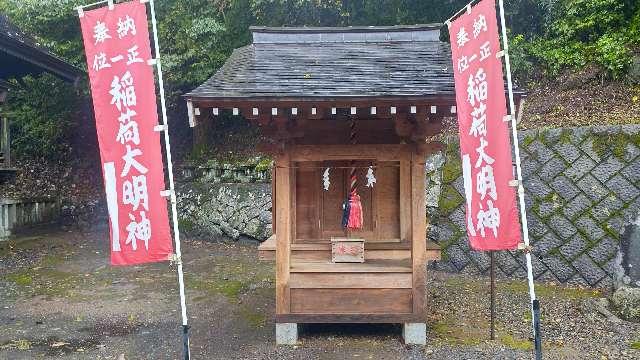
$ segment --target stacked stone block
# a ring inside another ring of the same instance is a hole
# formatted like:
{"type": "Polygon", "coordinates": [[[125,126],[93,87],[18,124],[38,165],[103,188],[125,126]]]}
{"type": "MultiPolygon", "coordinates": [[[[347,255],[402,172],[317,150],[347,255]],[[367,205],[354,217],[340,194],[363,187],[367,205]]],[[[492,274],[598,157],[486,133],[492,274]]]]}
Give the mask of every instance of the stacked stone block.
{"type": "MultiPolygon", "coordinates": [[[[520,146],[529,232],[533,248],[534,277],[542,279],[603,287],[611,285],[614,275],[614,267],[621,237],[626,227],[637,218],[640,206],[640,125],[531,130],[520,132],[520,146]]],[[[450,137],[445,154],[437,154],[428,161],[427,210],[431,220],[428,237],[443,247],[443,260],[435,264],[438,269],[486,273],[489,267],[488,254],[470,249],[464,226],[464,193],[459,151],[457,140],[450,137]],[[435,194],[428,189],[440,190],[440,195],[435,194]]],[[[519,251],[500,251],[496,255],[498,269],[504,276],[522,276],[526,275],[524,257],[519,251]]]]}

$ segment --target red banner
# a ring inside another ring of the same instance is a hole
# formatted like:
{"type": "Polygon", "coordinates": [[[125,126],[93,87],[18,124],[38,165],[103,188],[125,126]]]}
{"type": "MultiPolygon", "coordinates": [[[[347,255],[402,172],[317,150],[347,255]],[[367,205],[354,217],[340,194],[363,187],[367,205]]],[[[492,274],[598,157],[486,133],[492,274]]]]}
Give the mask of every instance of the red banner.
{"type": "Polygon", "coordinates": [[[449,26],[455,82],[460,144],[466,200],[466,215],[467,231],[472,248],[476,250],[495,250],[516,249],[521,237],[515,188],[508,185],[509,181],[514,179],[508,123],[507,115],[502,62],[499,56],[500,46],[496,12],[495,0],[484,0],[459,17],[449,26]]]}
{"type": "Polygon", "coordinates": [[[111,230],[111,265],[127,265],[168,260],[169,255],[173,253],[171,235],[168,221],[167,200],[161,196],[161,191],[165,190],[163,164],[160,143],[160,133],[153,129],[158,123],[153,67],[149,62],[152,58],[148,28],[146,6],[138,1],[133,1],[116,5],[111,9],[104,7],[81,14],[80,18],[93,100],[111,230]]]}

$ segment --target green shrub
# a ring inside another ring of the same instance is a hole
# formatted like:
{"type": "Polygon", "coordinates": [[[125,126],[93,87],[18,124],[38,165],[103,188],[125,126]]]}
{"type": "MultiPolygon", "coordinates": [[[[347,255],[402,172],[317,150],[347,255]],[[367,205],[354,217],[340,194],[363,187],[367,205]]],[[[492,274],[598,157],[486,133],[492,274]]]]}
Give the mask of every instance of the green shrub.
{"type": "Polygon", "coordinates": [[[8,100],[2,111],[4,116],[9,118],[11,126],[11,144],[14,157],[34,157],[54,159],[59,159],[65,156],[70,149],[69,140],[73,133],[74,120],[72,115],[75,107],[76,94],[72,85],[64,82],[50,75],[46,74],[38,77],[27,76],[20,81],[13,81],[8,100]]]}
{"type": "Polygon", "coordinates": [[[539,63],[547,74],[555,75],[564,69],[573,69],[582,68],[588,64],[598,64],[610,77],[619,78],[625,74],[632,62],[632,47],[640,42],[640,6],[636,2],[625,0],[559,0],[549,9],[549,18],[545,33],[533,40],[529,46],[525,47],[532,59],[539,63]]]}
{"type": "Polygon", "coordinates": [[[609,32],[598,39],[595,45],[595,56],[594,60],[615,78],[618,78],[626,72],[627,68],[631,65],[632,59],[632,54],[630,50],[627,46],[628,42],[628,38],[618,33],[609,34],[609,32]]]}

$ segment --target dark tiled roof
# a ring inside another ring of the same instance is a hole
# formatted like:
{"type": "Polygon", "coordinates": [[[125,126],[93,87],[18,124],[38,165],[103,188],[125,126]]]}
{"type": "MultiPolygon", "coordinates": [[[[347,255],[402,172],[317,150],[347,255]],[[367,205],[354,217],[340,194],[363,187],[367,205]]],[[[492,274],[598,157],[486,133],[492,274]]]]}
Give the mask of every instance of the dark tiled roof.
{"type": "Polygon", "coordinates": [[[7,37],[12,38],[19,42],[27,44],[31,46],[35,46],[35,40],[23,32],[16,26],[10,22],[8,18],[4,15],[0,13],[0,34],[7,37]]]}
{"type": "Polygon", "coordinates": [[[454,85],[449,44],[438,41],[440,25],[405,27],[343,28],[254,28],[254,44],[235,50],[222,68],[209,80],[185,96],[192,99],[251,98],[304,98],[309,97],[318,98],[422,96],[454,96],[454,85]]]}
{"type": "Polygon", "coordinates": [[[18,77],[26,74],[47,71],[64,79],[71,81],[76,80],[84,71],[72,65],[38,45],[34,39],[9,21],[5,15],[0,14],[0,61],[3,65],[0,69],[0,77],[18,77]]]}

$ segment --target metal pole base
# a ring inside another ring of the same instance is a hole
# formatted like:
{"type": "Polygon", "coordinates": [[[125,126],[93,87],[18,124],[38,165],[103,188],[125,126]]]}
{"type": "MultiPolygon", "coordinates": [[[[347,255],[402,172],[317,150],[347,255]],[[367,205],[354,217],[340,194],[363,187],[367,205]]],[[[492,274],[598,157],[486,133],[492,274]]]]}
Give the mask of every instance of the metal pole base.
{"type": "Polygon", "coordinates": [[[538,299],[534,299],[532,303],[533,307],[534,323],[534,344],[535,354],[536,360],[541,360],[542,358],[541,338],[540,323],[540,304],[538,299]]]}
{"type": "Polygon", "coordinates": [[[190,351],[189,332],[190,326],[188,325],[184,325],[182,326],[183,332],[183,348],[184,360],[190,360],[190,351]]]}

